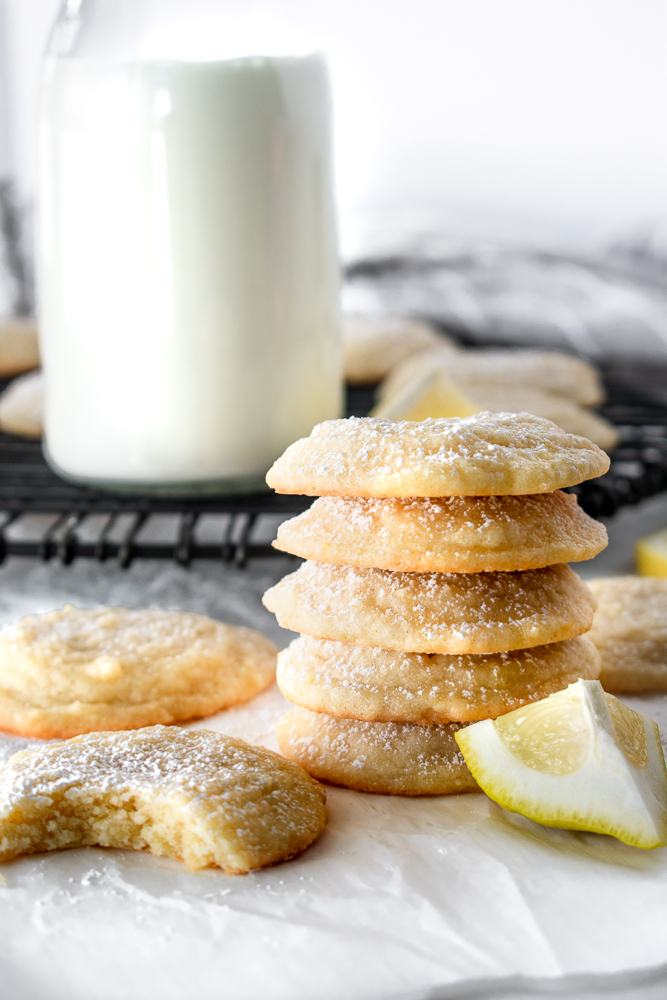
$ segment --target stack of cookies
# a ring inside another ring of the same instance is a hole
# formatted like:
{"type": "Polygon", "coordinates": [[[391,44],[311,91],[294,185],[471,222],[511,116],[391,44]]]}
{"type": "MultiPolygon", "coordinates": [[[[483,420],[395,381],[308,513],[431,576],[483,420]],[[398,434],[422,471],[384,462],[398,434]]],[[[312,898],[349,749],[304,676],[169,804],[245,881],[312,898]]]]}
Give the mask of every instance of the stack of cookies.
{"type": "Polygon", "coordinates": [[[594,605],[590,592],[566,563],[590,558],[606,547],[606,530],[586,515],[562,489],[604,473],[609,458],[588,440],[566,433],[549,421],[526,414],[483,413],[463,419],[398,422],[367,418],[329,421],[289,448],[268,473],[267,480],[278,492],[319,496],[308,511],[280,526],[276,547],[309,560],[266,593],[264,603],[283,626],[302,633],[279,657],[278,680],[282,692],[296,707],[279,722],[278,739],[282,752],[320,779],[364,791],[416,795],[466,791],[476,787],[454,740],[456,730],[470,722],[496,717],[563,688],[578,678],[597,678],[600,669],[598,652],[583,634],[591,627],[594,605]]]}

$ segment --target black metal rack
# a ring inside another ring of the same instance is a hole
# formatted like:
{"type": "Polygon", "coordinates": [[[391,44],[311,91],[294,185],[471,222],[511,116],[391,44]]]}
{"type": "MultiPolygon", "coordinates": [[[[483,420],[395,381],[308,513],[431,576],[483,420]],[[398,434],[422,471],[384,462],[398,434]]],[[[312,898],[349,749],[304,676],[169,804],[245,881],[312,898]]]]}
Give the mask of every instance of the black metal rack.
{"type": "MultiPolygon", "coordinates": [[[[0,562],[13,555],[70,563],[78,558],[91,558],[102,562],[113,559],[126,568],[136,558],[169,558],[184,566],[194,559],[217,559],[242,565],[250,558],[277,555],[270,543],[278,520],[305,510],[311,502],[309,497],[277,495],[271,492],[221,497],[187,498],[111,494],[67,483],[52,472],[44,460],[39,442],[0,433],[0,511],[5,514],[0,526],[0,562]],[[150,529],[160,517],[169,521],[169,539],[152,539],[150,529]],[[205,521],[209,521],[206,532],[201,530],[205,521]]],[[[620,442],[606,476],[572,488],[583,508],[594,517],[610,516],[619,509],[667,489],[667,388],[664,397],[659,382],[651,392],[651,375],[611,371],[607,373],[608,402],[600,412],[619,426],[620,442]]],[[[373,405],[374,387],[349,388],[347,402],[348,415],[365,415],[373,405]]]]}
{"type": "Polygon", "coordinates": [[[576,494],[583,509],[593,517],[610,517],[623,507],[634,504],[667,490],[667,373],[664,368],[648,368],[626,366],[622,369],[609,368],[604,374],[608,400],[598,411],[615,425],[619,432],[619,442],[611,457],[611,467],[604,476],[568,489],[576,494]]]}

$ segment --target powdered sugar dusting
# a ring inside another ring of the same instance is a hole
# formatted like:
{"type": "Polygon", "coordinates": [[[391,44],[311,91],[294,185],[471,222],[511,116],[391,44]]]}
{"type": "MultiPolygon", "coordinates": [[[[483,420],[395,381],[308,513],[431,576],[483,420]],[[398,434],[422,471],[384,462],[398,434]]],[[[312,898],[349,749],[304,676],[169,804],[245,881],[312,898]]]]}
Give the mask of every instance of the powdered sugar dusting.
{"type": "Polygon", "coordinates": [[[599,658],[593,645],[585,637],[528,649],[482,655],[419,654],[364,647],[301,636],[279,655],[278,682],[283,694],[293,703],[309,709],[343,717],[373,721],[415,722],[420,724],[445,723],[455,720],[474,721],[497,716],[562,688],[579,677],[594,679],[599,675],[599,658]]]}
{"type": "Polygon", "coordinates": [[[289,764],[263,748],[253,747],[243,741],[204,730],[186,730],[173,727],[155,726],[134,732],[92,734],[62,743],[16,754],[0,772],[0,817],[5,817],[24,804],[24,800],[65,794],[76,787],[101,793],[149,791],[153,794],[178,792],[187,795],[191,801],[215,794],[223,797],[233,791],[239,779],[249,780],[259,791],[289,764]]]}

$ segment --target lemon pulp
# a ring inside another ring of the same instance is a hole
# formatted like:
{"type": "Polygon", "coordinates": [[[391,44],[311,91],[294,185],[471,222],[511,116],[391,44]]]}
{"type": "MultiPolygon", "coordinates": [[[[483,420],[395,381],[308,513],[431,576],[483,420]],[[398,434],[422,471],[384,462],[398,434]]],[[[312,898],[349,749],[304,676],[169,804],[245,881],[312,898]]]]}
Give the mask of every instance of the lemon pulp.
{"type": "Polygon", "coordinates": [[[548,699],[499,717],[496,721],[498,735],[514,756],[527,766],[546,773],[561,775],[570,774],[582,767],[589,753],[589,736],[586,730],[582,706],[575,700],[564,700],[550,705],[548,699]]]}
{"type": "Polygon", "coordinates": [[[372,412],[373,416],[396,420],[412,420],[417,421],[433,418],[467,417],[477,412],[481,409],[463,394],[440,370],[431,368],[415,377],[398,393],[378,405],[372,412]]]}

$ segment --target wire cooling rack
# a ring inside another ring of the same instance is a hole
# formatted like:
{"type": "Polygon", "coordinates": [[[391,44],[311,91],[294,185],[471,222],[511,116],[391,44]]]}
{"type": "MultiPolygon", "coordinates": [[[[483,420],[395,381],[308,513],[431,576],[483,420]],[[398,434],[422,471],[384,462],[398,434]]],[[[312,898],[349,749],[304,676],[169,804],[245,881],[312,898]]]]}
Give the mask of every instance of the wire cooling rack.
{"type": "MultiPolygon", "coordinates": [[[[44,460],[39,442],[0,433],[0,562],[10,556],[25,556],[69,564],[77,558],[116,561],[125,568],[135,559],[152,558],[169,559],[186,566],[194,559],[214,559],[244,565],[249,558],[277,556],[270,542],[281,519],[305,510],[311,502],[309,497],[277,495],[271,492],[210,498],[151,497],[144,495],[115,495],[70,484],[54,474],[44,460]]],[[[608,517],[623,507],[667,489],[667,372],[622,370],[606,372],[608,401],[600,412],[617,425],[621,437],[608,474],[598,479],[572,488],[584,510],[595,517],[608,517]]],[[[348,388],[347,415],[365,415],[373,405],[374,387],[348,388]]]]}

